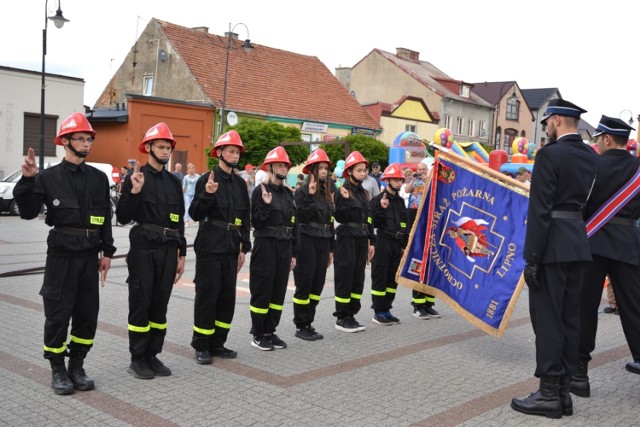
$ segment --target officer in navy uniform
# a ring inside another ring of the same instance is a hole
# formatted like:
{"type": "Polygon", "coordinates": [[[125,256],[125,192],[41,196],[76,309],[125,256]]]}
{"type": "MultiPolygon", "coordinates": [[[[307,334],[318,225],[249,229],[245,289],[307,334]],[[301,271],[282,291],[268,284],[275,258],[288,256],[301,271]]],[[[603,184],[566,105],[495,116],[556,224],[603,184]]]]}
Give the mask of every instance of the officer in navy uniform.
{"type": "MultiPolygon", "coordinates": [[[[580,304],[580,338],[579,367],[577,375],[572,377],[571,392],[582,397],[590,397],[590,387],[588,375],[588,363],[595,345],[598,316],[598,308],[602,295],[605,278],[608,274],[614,287],[623,330],[634,361],[627,363],[626,369],[640,375],[640,231],[635,225],[635,220],[640,218],[640,193],[627,202],[625,206],[589,239],[593,260],[587,268],[583,285],[580,304]]],[[[632,127],[620,119],[608,117],[603,115],[594,135],[600,152],[598,173],[593,191],[585,210],[585,218],[588,219],[629,181],[639,169],[640,161],[625,149],[632,127]]]]}
{"type": "Polygon", "coordinates": [[[511,405],[514,410],[527,414],[559,418],[563,415],[571,415],[573,410],[569,389],[571,378],[577,371],[578,363],[580,290],[586,266],[591,257],[582,211],[589,197],[598,169],[598,158],[594,150],[584,143],[577,131],[580,116],[585,110],[565,100],[555,99],[550,101],[541,122],[545,126],[550,142],[538,151],[531,182],[529,206],[524,253],[526,264],[524,274],[529,289],[531,321],[536,338],[536,365],[535,376],[541,379],[539,390],[524,399],[513,399],[511,405]]]}

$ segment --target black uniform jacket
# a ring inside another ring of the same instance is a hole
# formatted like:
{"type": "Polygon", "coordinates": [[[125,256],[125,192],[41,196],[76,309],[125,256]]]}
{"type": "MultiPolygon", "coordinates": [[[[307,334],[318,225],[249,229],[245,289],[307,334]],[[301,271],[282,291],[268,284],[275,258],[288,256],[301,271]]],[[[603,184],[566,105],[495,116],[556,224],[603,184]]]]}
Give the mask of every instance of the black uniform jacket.
{"type": "Polygon", "coordinates": [[[403,199],[398,194],[392,195],[385,189],[384,191],[372,199],[371,204],[373,215],[373,225],[378,231],[378,237],[381,235],[401,241],[403,249],[408,244],[408,212],[403,199]],[[381,201],[384,194],[390,203],[386,209],[381,206],[381,201]]]}
{"type": "Polygon", "coordinates": [[[134,226],[130,232],[130,242],[132,247],[138,248],[153,247],[159,245],[165,245],[177,241],[180,256],[186,256],[186,240],[184,236],[184,201],[181,183],[177,177],[164,169],[158,171],[147,163],[139,169],[144,175],[144,184],[139,194],[131,194],[132,184],[129,178],[124,184],[116,212],[118,223],[127,224],[133,221],[139,224],[152,224],[163,228],[179,230],[179,237],[164,234],[158,231],[134,226]]]}
{"type": "Polygon", "coordinates": [[[581,214],[586,203],[598,169],[598,156],[593,149],[583,142],[579,134],[567,134],[555,141],[544,146],[537,152],[531,181],[524,255],[526,262],[541,264],[592,260],[583,219],[552,218],[552,211],[576,212],[581,214]]]}
{"type": "Polygon", "coordinates": [[[349,192],[349,198],[342,197],[339,191],[335,194],[336,208],[334,216],[339,225],[336,231],[337,236],[342,237],[368,237],[371,245],[375,245],[375,239],[371,206],[368,194],[363,188],[361,184],[355,185],[346,180],[343,185],[349,192]]]}
{"type": "Polygon", "coordinates": [[[229,174],[218,167],[214,171],[214,181],[219,184],[215,193],[207,193],[205,188],[211,172],[204,173],[197,182],[194,198],[189,209],[189,216],[196,221],[206,221],[200,225],[194,244],[194,251],[201,256],[237,256],[240,251],[240,243],[245,254],[251,250],[250,231],[250,203],[246,183],[241,177],[234,173],[229,174]],[[237,227],[223,228],[222,223],[231,224],[237,227]]]}
{"type": "MultiPolygon", "coordinates": [[[[625,150],[611,149],[604,152],[599,158],[598,176],[591,196],[585,210],[585,219],[589,219],[603,204],[631,179],[640,166],[640,160],[634,157],[625,150]]],[[[640,266],[640,232],[635,226],[607,223],[589,239],[592,254],[606,257],[635,265],[640,266]]],[[[616,218],[640,219],[640,193],[632,199],[616,214],[616,218]]]]}
{"type": "MultiPolygon", "coordinates": [[[[333,252],[334,222],[334,216],[335,204],[331,201],[327,201],[325,186],[318,183],[315,195],[309,195],[308,184],[303,185],[295,193],[295,202],[297,209],[297,214],[300,234],[316,237],[331,239],[331,252],[333,252]]],[[[333,189],[334,185],[330,181],[329,186],[330,200],[333,200],[335,196],[333,189]]]]}
{"type": "Polygon", "coordinates": [[[254,228],[254,236],[274,238],[280,240],[293,240],[293,257],[297,256],[296,240],[297,232],[296,209],[293,195],[290,190],[282,185],[275,185],[272,183],[258,185],[254,190],[251,199],[252,210],[251,221],[254,228]],[[262,194],[262,189],[263,185],[266,187],[266,191],[272,194],[272,200],[270,204],[263,203],[262,194]]]}
{"type": "Polygon", "coordinates": [[[54,229],[50,231],[48,239],[48,253],[61,256],[88,251],[96,252],[103,250],[106,257],[112,257],[116,250],[113,244],[111,221],[112,214],[109,197],[109,186],[107,177],[103,172],[84,163],[76,165],[63,159],[61,163],[46,169],[34,177],[22,177],[14,189],[14,195],[19,206],[22,219],[34,219],[40,212],[43,204],[47,206],[46,225],[79,229],[99,229],[98,235],[94,236],[70,235],[59,232],[54,229]]]}

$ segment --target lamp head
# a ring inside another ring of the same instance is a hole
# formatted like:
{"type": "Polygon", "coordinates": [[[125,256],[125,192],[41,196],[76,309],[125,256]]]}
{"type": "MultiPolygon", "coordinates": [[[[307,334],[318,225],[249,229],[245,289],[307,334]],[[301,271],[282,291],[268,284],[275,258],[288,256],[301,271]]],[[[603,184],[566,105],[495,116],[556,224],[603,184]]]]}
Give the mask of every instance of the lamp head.
{"type": "Polygon", "coordinates": [[[57,15],[48,17],[48,19],[52,20],[57,28],[59,29],[63,27],[66,22],[70,21],[64,17],[60,5],[57,10],[56,14],[57,15]]]}

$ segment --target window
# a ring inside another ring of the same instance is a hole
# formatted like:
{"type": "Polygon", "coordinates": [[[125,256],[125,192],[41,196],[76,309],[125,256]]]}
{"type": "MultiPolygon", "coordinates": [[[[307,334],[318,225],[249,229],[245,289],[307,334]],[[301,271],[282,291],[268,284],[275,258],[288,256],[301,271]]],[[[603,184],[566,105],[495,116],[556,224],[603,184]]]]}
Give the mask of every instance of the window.
{"type": "Polygon", "coordinates": [[[478,128],[478,132],[477,136],[481,137],[485,137],[486,135],[486,126],[484,121],[480,121],[479,124],[478,128]]]}
{"type": "Polygon", "coordinates": [[[447,115],[446,117],[445,115],[445,120],[444,127],[448,129],[451,129],[451,116],[447,115]]]}
{"type": "Polygon", "coordinates": [[[460,90],[460,96],[464,97],[469,98],[470,94],[470,86],[468,85],[466,85],[462,84],[460,90]]]}
{"type": "MultiPolygon", "coordinates": [[[[33,148],[35,152],[36,157],[39,157],[40,149],[39,142],[40,128],[40,115],[25,113],[24,115],[23,146],[23,155],[27,154],[29,148],[33,148]]],[[[56,135],[57,123],[58,116],[45,116],[44,149],[44,156],[51,157],[56,157],[56,146],[53,141],[56,135]]]]}
{"type": "Polygon", "coordinates": [[[474,127],[475,123],[472,119],[468,120],[467,133],[468,136],[474,136],[474,127]]]}
{"type": "Polygon", "coordinates": [[[405,124],[405,131],[416,133],[416,125],[411,125],[407,124],[406,126],[405,124]]]}
{"type": "Polygon", "coordinates": [[[494,149],[501,149],[500,143],[501,137],[501,128],[497,126],[496,131],[494,145],[494,149]]]}
{"type": "Polygon", "coordinates": [[[153,94],[153,89],[154,77],[152,76],[145,76],[143,79],[143,95],[146,96],[152,96],[153,94]]]}
{"type": "Polygon", "coordinates": [[[455,133],[458,134],[462,134],[463,126],[463,119],[460,117],[456,117],[456,126],[455,133]]]}
{"type": "Polygon", "coordinates": [[[519,106],[520,102],[516,99],[508,99],[507,104],[506,115],[506,119],[511,120],[515,120],[516,122],[519,118],[519,106]]]}

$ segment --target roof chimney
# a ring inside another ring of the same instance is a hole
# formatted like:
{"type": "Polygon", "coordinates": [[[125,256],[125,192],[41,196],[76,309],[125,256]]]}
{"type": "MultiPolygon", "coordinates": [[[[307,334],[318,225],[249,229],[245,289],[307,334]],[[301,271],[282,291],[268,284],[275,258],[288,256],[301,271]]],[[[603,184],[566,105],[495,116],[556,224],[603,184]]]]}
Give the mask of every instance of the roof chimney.
{"type": "Polygon", "coordinates": [[[401,59],[408,60],[416,62],[419,62],[419,52],[404,48],[396,48],[396,56],[401,59]]]}
{"type": "Polygon", "coordinates": [[[192,29],[196,31],[205,32],[203,33],[208,33],[209,28],[205,26],[200,26],[198,27],[193,27],[192,29]]]}
{"type": "Polygon", "coordinates": [[[229,32],[225,32],[225,37],[230,38],[233,40],[238,40],[238,35],[237,33],[229,32]]]}

